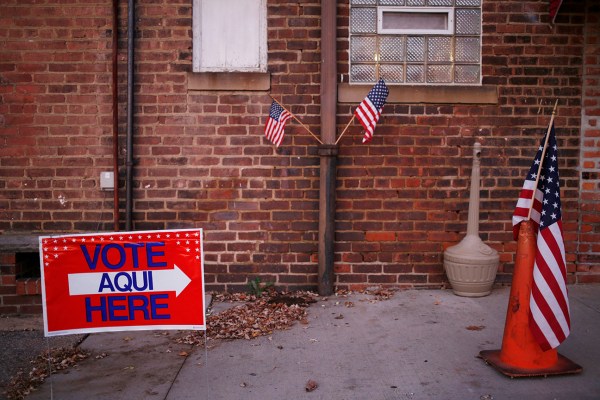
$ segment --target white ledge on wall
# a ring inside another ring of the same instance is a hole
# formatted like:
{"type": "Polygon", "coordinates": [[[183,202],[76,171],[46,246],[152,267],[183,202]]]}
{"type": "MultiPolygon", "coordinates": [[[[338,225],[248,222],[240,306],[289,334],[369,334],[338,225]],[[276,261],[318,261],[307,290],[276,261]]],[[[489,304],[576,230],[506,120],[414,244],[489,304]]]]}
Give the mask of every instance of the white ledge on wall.
{"type": "MultiPolygon", "coordinates": [[[[498,98],[497,88],[495,85],[477,86],[396,86],[388,85],[390,92],[386,102],[391,103],[399,103],[418,104],[422,103],[441,104],[498,104],[498,98]]],[[[358,103],[362,101],[373,85],[351,85],[347,83],[338,83],[338,101],[341,103],[358,103]]]]}
{"type": "Polygon", "coordinates": [[[270,88],[270,73],[240,72],[191,72],[187,74],[187,87],[188,91],[268,91],[270,88]]]}

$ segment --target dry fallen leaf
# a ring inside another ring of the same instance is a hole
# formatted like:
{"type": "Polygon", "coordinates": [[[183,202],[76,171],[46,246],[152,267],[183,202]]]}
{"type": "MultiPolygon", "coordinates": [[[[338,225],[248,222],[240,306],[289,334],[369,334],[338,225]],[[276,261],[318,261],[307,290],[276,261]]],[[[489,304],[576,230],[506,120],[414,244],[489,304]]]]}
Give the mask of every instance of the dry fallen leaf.
{"type": "Polygon", "coordinates": [[[479,326],[471,325],[466,327],[467,330],[476,331],[480,331],[484,329],[486,327],[484,326],[479,326]]]}
{"type": "Polygon", "coordinates": [[[377,300],[387,300],[391,298],[395,293],[395,289],[388,289],[378,288],[380,289],[371,290],[367,290],[366,293],[375,296],[376,301],[377,300]]]}
{"type": "Polygon", "coordinates": [[[181,351],[180,353],[179,351],[179,356],[187,357],[189,354],[189,353],[185,351],[181,351]]]}
{"type": "Polygon", "coordinates": [[[305,386],[305,390],[308,392],[311,392],[315,390],[318,386],[317,382],[316,382],[313,380],[308,380],[305,386]]]}

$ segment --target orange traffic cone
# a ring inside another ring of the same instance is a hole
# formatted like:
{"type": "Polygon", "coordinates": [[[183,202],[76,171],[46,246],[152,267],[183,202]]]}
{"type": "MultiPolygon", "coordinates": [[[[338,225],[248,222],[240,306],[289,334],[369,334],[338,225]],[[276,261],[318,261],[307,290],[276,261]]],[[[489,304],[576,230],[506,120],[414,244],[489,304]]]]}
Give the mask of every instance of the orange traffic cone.
{"type": "Polygon", "coordinates": [[[525,221],[520,224],[515,267],[513,275],[501,350],[482,350],[479,355],[485,362],[491,365],[502,373],[511,377],[527,377],[579,373],[583,368],[560,354],[554,348],[544,352],[535,339],[529,327],[529,305],[533,276],[533,269],[536,252],[536,239],[532,221],[525,221]]]}

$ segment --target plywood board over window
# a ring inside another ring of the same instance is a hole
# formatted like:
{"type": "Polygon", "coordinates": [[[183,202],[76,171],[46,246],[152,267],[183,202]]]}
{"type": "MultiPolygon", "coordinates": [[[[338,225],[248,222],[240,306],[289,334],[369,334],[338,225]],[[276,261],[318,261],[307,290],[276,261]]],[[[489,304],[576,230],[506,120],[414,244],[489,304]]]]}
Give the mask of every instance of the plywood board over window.
{"type": "Polygon", "coordinates": [[[193,72],[266,72],[267,60],[266,0],[193,0],[193,72]]]}

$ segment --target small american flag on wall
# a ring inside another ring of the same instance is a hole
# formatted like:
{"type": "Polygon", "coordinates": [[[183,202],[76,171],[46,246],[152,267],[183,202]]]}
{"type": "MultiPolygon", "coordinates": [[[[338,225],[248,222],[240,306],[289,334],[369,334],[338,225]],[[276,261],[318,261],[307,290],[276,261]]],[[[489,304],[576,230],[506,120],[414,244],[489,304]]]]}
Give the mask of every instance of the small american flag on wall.
{"type": "Polygon", "coordinates": [[[286,122],[293,116],[280,105],[275,101],[273,101],[270,109],[269,116],[265,128],[265,134],[266,138],[270,141],[278,148],[284,137],[284,130],[286,122]]]}
{"type": "Polygon", "coordinates": [[[383,79],[380,79],[371,90],[363,101],[358,106],[354,113],[365,130],[362,142],[365,143],[369,142],[373,137],[374,131],[389,93],[389,90],[383,79]]]}

